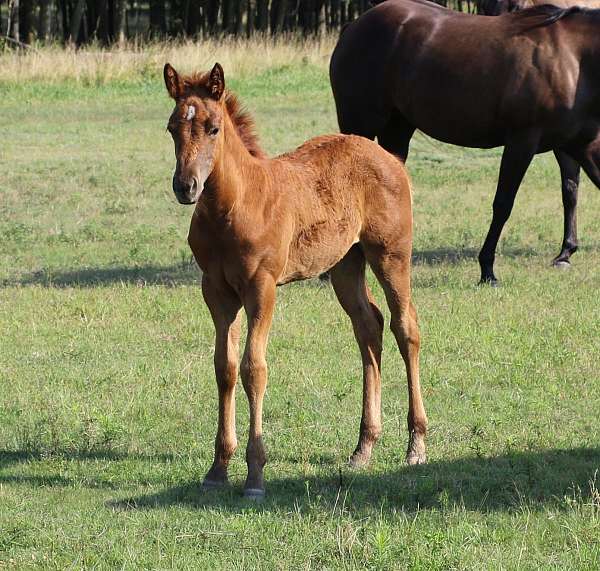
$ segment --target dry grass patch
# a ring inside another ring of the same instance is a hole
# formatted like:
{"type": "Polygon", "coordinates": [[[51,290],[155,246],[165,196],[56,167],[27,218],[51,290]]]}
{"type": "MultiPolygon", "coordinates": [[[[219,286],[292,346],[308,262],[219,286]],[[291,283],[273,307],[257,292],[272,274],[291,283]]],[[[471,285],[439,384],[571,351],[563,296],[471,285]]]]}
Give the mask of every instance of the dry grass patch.
{"type": "Polygon", "coordinates": [[[58,83],[68,80],[92,84],[152,78],[160,74],[164,63],[168,61],[184,72],[206,68],[218,60],[231,75],[241,77],[261,72],[274,67],[303,64],[311,64],[326,68],[337,37],[332,35],[319,39],[304,39],[297,36],[271,37],[257,37],[250,39],[228,39],[145,44],[131,43],[121,47],[103,48],[92,46],[77,49],[73,47],[52,46],[24,51],[6,51],[0,55],[0,82],[40,81],[58,83]]]}

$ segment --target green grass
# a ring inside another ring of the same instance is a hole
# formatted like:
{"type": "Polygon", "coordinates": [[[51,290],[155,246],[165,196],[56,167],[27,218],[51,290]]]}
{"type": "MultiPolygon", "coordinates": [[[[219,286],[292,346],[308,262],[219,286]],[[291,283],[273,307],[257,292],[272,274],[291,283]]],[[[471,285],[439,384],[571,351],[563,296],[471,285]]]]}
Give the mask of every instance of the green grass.
{"type": "MultiPolygon", "coordinates": [[[[416,137],[409,163],[415,198],[414,293],[422,330],[422,384],[431,427],[427,466],[404,466],[406,398],[404,369],[391,335],[386,332],[383,371],[384,431],[369,469],[352,473],[344,464],[357,441],[362,369],[350,326],[329,287],[312,282],[280,288],[269,351],[270,381],[265,406],[267,500],[258,506],[242,500],[247,407],[242,389],[238,390],[238,434],[241,446],[232,464],[230,488],[206,495],[198,486],[211,460],[216,422],[216,396],[212,368],[212,323],[203,303],[185,239],[191,210],[177,204],[170,190],[174,151],[165,127],[171,106],[158,76],[142,82],[114,82],[103,85],[21,83],[0,85],[0,332],[0,568],[249,569],[597,569],[600,565],[600,428],[600,304],[597,297],[600,280],[600,192],[583,182],[578,219],[582,246],[568,272],[548,267],[560,244],[562,224],[558,170],[550,155],[537,158],[527,177],[500,245],[497,269],[502,288],[477,288],[477,253],[489,224],[499,152],[459,149],[416,137]]],[[[233,79],[230,83],[254,113],[268,152],[282,152],[317,134],[337,129],[325,70],[300,64],[233,79]]]]}

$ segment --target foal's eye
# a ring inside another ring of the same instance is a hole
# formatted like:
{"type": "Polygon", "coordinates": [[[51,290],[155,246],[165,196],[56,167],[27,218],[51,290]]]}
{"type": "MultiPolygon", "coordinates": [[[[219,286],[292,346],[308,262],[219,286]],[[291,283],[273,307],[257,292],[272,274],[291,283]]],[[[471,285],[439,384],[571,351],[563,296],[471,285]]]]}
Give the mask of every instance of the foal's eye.
{"type": "Polygon", "coordinates": [[[219,128],[217,127],[211,127],[213,128],[209,128],[208,133],[211,136],[216,136],[218,133],[219,132],[219,128]]]}

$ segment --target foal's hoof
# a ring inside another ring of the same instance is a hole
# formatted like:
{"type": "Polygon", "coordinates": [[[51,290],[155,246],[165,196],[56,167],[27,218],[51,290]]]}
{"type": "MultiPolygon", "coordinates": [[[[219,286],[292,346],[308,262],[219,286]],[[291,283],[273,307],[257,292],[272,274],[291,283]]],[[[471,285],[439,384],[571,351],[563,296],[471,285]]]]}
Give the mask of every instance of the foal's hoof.
{"type": "Polygon", "coordinates": [[[369,465],[370,460],[370,456],[360,452],[356,452],[348,459],[348,466],[353,469],[359,469],[364,468],[369,465]]]}
{"type": "Polygon", "coordinates": [[[265,490],[260,488],[248,488],[244,490],[244,498],[256,502],[262,502],[265,497],[265,490]]]}
{"type": "Polygon", "coordinates": [[[425,464],[427,460],[426,457],[426,450],[423,436],[415,433],[411,433],[406,456],[406,461],[408,465],[425,464]]]}
{"type": "Polygon", "coordinates": [[[204,478],[202,485],[202,489],[206,491],[210,491],[222,488],[227,484],[227,480],[213,480],[208,478],[204,478]]]}
{"type": "Polygon", "coordinates": [[[414,465],[425,464],[427,461],[426,455],[424,451],[421,452],[409,451],[406,457],[406,461],[408,465],[414,465]]]}
{"type": "Polygon", "coordinates": [[[553,267],[559,269],[563,269],[563,270],[572,268],[571,267],[571,263],[567,260],[554,260],[552,264],[553,267]]]}

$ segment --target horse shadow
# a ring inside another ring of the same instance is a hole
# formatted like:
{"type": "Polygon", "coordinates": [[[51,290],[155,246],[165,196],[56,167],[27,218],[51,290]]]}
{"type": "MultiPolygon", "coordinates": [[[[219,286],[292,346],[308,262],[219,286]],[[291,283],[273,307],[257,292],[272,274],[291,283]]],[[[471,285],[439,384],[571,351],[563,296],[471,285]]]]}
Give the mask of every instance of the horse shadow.
{"type": "Polygon", "coordinates": [[[41,271],[34,272],[13,280],[8,279],[0,283],[0,287],[5,287],[17,285],[24,286],[38,285],[46,287],[65,288],[73,287],[90,288],[120,284],[143,286],[150,285],[156,285],[168,287],[174,287],[199,283],[200,272],[195,263],[186,261],[170,265],[151,264],[143,266],[115,266],[87,268],[73,270],[41,271]]]}
{"type": "MultiPolygon", "coordinates": [[[[91,288],[119,284],[143,286],[155,286],[174,287],[199,284],[201,272],[191,257],[189,261],[181,261],[170,265],[152,264],[137,266],[118,265],[114,266],[85,268],[70,270],[43,270],[32,272],[18,278],[10,278],[0,281],[0,287],[25,286],[36,286],[60,288],[78,287],[83,288],[91,288]]],[[[457,265],[464,261],[477,260],[478,250],[471,248],[443,248],[415,250],[412,257],[413,265],[420,266],[457,265]]],[[[529,248],[513,248],[501,252],[508,257],[529,257],[535,255],[535,251],[529,248]]],[[[307,280],[312,284],[319,284],[318,280],[307,280]]]]}
{"type": "Polygon", "coordinates": [[[149,463],[158,462],[169,464],[176,462],[176,456],[172,454],[156,454],[150,455],[139,453],[126,453],[108,449],[86,450],[76,450],[48,452],[32,449],[34,450],[0,450],[0,487],[4,484],[26,485],[32,488],[47,487],[67,487],[71,488],[84,487],[96,489],[120,490],[120,484],[105,478],[99,473],[91,477],[81,477],[71,476],[67,470],[60,474],[49,474],[35,469],[30,472],[20,469],[15,473],[10,473],[11,466],[26,465],[32,462],[42,462],[46,460],[57,459],[83,463],[107,463],[133,461],[149,463]]]}
{"type": "MultiPolygon", "coordinates": [[[[334,511],[342,505],[356,513],[372,511],[389,512],[400,510],[415,513],[422,509],[459,506],[471,511],[512,511],[526,507],[532,510],[540,510],[550,506],[556,510],[566,509],[575,502],[590,502],[600,505],[600,494],[596,486],[597,473],[600,468],[600,448],[578,448],[574,449],[555,449],[527,452],[513,452],[493,457],[467,457],[451,460],[440,460],[418,466],[403,466],[391,471],[378,471],[372,470],[354,471],[335,465],[335,461],[322,466],[318,475],[302,476],[278,476],[274,470],[266,472],[267,497],[263,503],[255,505],[255,510],[308,510],[316,504],[325,510],[334,511]]],[[[158,492],[108,502],[107,506],[113,509],[132,510],[164,509],[174,506],[185,506],[197,509],[217,509],[241,513],[254,505],[243,499],[241,481],[218,490],[204,491],[199,480],[192,480],[186,483],[164,489],[158,492]]]]}

